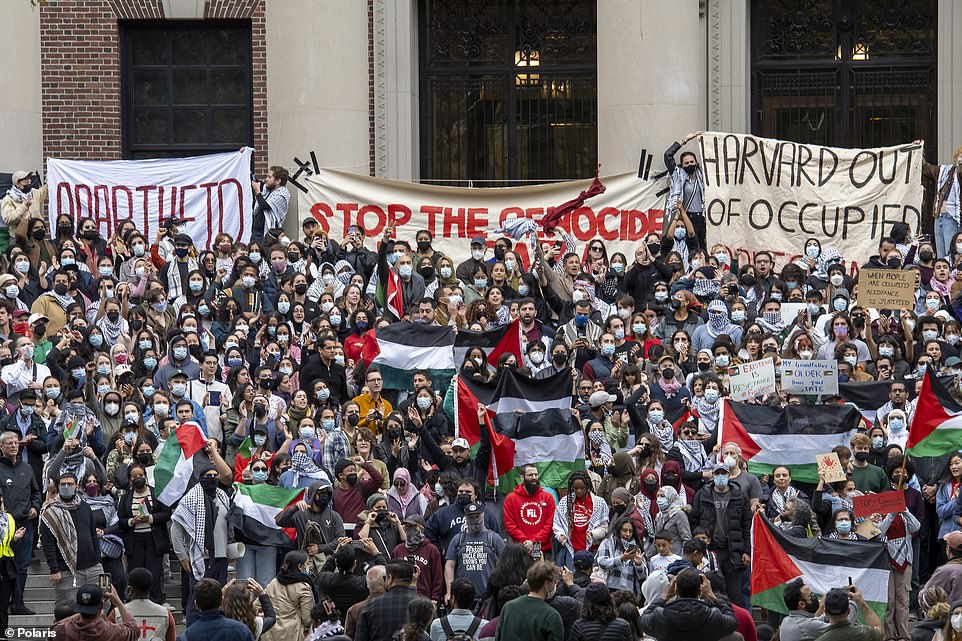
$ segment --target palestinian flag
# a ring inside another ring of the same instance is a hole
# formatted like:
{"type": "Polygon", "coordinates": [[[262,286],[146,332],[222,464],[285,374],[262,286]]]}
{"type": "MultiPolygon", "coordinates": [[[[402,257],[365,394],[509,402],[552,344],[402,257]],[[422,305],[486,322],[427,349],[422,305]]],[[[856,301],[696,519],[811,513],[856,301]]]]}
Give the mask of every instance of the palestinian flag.
{"type": "Polygon", "coordinates": [[[508,325],[487,331],[479,332],[460,330],[456,335],[454,347],[454,361],[459,367],[469,350],[474,347],[479,347],[484,350],[491,368],[496,368],[499,357],[505,353],[510,353],[515,355],[519,363],[523,363],[523,344],[520,320],[516,319],[508,325]]]}
{"type": "Polygon", "coordinates": [[[64,432],[64,439],[74,439],[79,438],[80,434],[80,422],[78,416],[75,415],[71,421],[70,424],[65,427],[64,432]]]}
{"type": "Polygon", "coordinates": [[[413,373],[420,369],[430,371],[435,391],[446,389],[455,370],[453,346],[455,338],[453,327],[405,322],[399,322],[368,332],[363,338],[362,358],[369,367],[376,367],[381,371],[385,389],[413,389],[413,373]]]}
{"type": "Polygon", "coordinates": [[[927,371],[923,380],[922,388],[918,398],[906,445],[906,452],[912,456],[925,457],[933,457],[951,453],[962,449],[962,406],[952,398],[941,381],[927,371]]]}
{"type": "Polygon", "coordinates": [[[209,463],[209,458],[203,450],[208,442],[199,425],[191,421],[178,426],[171,437],[167,439],[155,468],[155,491],[158,499],[166,505],[171,506],[181,499],[192,483],[196,465],[205,461],[209,463]]]}
{"type": "Polygon", "coordinates": [[[584,468],[584,436],[581,427],[571,414],[571,375],[568,369],[547,379],[537,380],[523,376],[511,370],[504,370],[495,387],[459,377],[455,405],[457,435],[468,440],[474,450],[481,436],[477,413],[479,401],[488,408],[486,425],[492,444],[492,469],[489,478],[502,494],[509,492],[521,481],[521,467],[527,464],[537,465],[543,486],[552,488],[563,487],[572,471],[584,468]]]}
{"type": "MultiPolygon", "coordinates": [[[[892,381],[876,381],[860,383],[839,383],[839,397],[846,402],[854,405],[860,410],[867,430],[875,423],[877,410],[889,401],[889,392],[892,381]]],[[[907,388],[911,387],[906,383],[907,388]]]]}
{"type": "Polygon", "coordinates": [[[840,444],[848,446],[851,438],[859,428],[862,418],[856,407],[849,405],[789,405],[785,408],[741,403],[725,400],[720,418],[721,430],[720,443],[735,442],[742,450],[742,457],[747,460],[749,470],[756,475],[770,474],[775,466],[784,465],[790,468],[794,480],[801,482],[818,483],[816,455],[827,453],[840,444]]]}
{"type": "Polygon", "coordinates": [[[760,513],[755,514],[752,528],[751,603],[772,611],[789,614],[783,596],[786,584],[799,577],[818,595],[823,596],[832,588],[848,586],[850,580],[860,591],[871,609],[884,620],[887,602],[890,565],[885,544],[877,541],[842,541],[826,538],[793,538],[787,536],[760,513]]]}
{"type": "Polygon", "coordinates": [[[245,536],[264,545],[283,547],[290,547],[295,538],[294,528],[282,529],[276,523],[276,516],[286,508],[302,499],[305,491],[303,488],[287,489],[263,483],[252,485],[236,482],[234,486],[233,505],[228,513],[228,521],[233,527],[241,530],[245,536]]]}

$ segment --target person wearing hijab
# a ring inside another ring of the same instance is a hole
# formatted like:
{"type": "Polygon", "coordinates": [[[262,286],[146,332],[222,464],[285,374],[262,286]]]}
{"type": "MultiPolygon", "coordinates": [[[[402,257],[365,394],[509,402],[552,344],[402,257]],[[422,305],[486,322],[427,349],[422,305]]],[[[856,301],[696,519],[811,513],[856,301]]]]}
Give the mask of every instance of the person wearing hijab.
{"type": "Polygon", "coordinates": [[[388,508],[390,512],[397,515],[402,521],[413,515],[423,515],[427,505],[427,499],[417,488],[412,481],[408,468],[398,467],[393,476],[393,482],[387,493],[388,508]]]}
{"type": "Polygon", "coordinates": [[[639,478],[635,475],[634,462],[630,454],[621,450],[614,454],[610,465],[600,488],[600,493],[610,504],[612,500],[612,493],[619,488],[625,489],[630,494],[636,494],[640,488],[639,478]]]}
{"type": "Polygon", "coordinates": [[[681,466],[679,462],[675,460],[666,460],[661,470],[661,475],[660,479],[662,487],[668,486],[674,488],[678,493],[684,505],[690,505],[694,497],[694,489],[683,484],[681,474],[681,466]]]}
{"type": "MultiPolygon", "coordinates": [[[[691,538],[690,526],[687,515],[683,510],[686,502],[674,487],[664,485],[657,491],[656,502],[659,510],[654,522],[655,532],[667,532],[671,534],[671,547],[672,553],[681,556],[684,543],[691,538]]],[[[649,550],[649,557],[654,556],[658,551],[652,546],[649,550]]]]}
{"type": "Polygon", "coordinates": [[[635,505],[641,513],[646,523],[649,540],[652,540],[655,533],[654,526],[654,522],[659,510],[656,500],[658,490],[660,485],[658,472],[652,468],[645,468],[640,475],[641,484],[638,492],[634,497],[634,501],[635,505]]]}

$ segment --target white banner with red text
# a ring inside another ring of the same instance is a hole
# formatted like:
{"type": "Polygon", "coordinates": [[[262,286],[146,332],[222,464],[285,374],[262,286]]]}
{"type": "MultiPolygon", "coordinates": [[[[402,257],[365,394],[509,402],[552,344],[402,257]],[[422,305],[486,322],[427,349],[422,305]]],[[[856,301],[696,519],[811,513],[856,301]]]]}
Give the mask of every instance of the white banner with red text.
{"type": "Polygon", "coordinates": [[[213,239],[219,233],[229,233],[236,241],[247,242],[250,236],[252,216],[252,195],[250,165],[253,150],[246,147],[239,151],[186,158],[106,161],[48,160],[47,172],[50,230],[56,230],[56,218],[60,215],[70,216],[75,225],[82,218],[93,218],[104,238],[112,237],[119,221],[131,218],[139,229],[151,242],[165,220],[176,217],[186,221],[184,233],[190,235],[199,249],[209,249],[213,239]]]}
{"type": "MultiPolygon", "coordinates": [[[[547,212],[576,196],[591,183],[591,179],[511,188],[460,188],[428,185],[375,178],[327,169],[303,181],[308,191],[299,194],[299,209],[302,217],[313,216],[333,241],[342,242],[349,226],[359,225],[368,238],[381,235],[388,222],[396,223],[396,238],[408,241],[414,247],[417,230],[429,230],[433,236],[433,247],[458,263],[470,257],[470,240],[477,236],[486,236],[489,248],[500,235],[494,233],[507,219],[527,216],[539,223],[547,212]]],[[[606,189],[605,193],[589,199],[583,206],[562,217],[557,227],[570,233],[578,242],[578,253],[584,257],[589,242],[594,239],[604,240],[609,258],[615,252],[624,252],[630,264],[634,259],[634,251],[649,233],[661,233],[665,199],[659,192],[665,190],[665,183],[639,179],[635,173],[601,177],[606,189]]],[[[515,243],[516,249],[525,265],[531,265],[527,242],[515,243]]],[[[539,226],[539,238],[545,237],[539,226]]]]}
{"type": "Polygon", "coordinates": [[[921,180],[923,149],[920,143],[869,149],[853,149],[819,146],[731,133],[705,132],[697,136],[705,182],[705,212],[709,245],[717,243],[727,246],[743,264],[759,250],[773,251],[778,267],[799,256],[806,238],[815,237],[823,247],[835,246],[848,261],[863,262],[877,251],[879,239],[889,234],[893,223],[906,222],[914,234],[920,231],[923,191],[921,180]]]}

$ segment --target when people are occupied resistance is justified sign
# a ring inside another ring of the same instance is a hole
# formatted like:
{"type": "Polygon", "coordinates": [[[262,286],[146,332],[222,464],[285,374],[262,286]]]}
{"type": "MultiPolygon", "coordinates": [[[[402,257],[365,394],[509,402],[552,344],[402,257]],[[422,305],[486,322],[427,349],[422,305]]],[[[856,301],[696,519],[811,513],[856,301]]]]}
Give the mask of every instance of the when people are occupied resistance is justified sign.
{"type": "Polygon", "coordinates": [[[701,161],[706,184],[705,207],[709,244],[721,242],[737,254],[750,256],[762,249],[775,250],[777,262],[781,264],[799,255],[807,237],[818,237],[824,246],[835,246],[849,259],[862,262],[875,252],[879,238],[889,233],[894,222],[906,222],[914,232],[920,223],[923,192],[921,183],[922,145],[916,144],[870,149],[850,149],[818,146],[738,134],[707,132],[699,135],[701,161]]]}

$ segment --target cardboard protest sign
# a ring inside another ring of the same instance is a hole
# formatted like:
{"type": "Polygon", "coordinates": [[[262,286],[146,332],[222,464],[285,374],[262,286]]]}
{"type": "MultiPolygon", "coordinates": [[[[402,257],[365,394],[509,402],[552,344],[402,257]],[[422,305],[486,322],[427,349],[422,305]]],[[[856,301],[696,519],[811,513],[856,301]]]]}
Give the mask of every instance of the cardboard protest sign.
{"type": "MultiPolygon", "coordinates": [[[[368,238],[380,236],[388,222],[396,223],[395,238],[408,241],[414,247],[417,230],[429,230],[433,235],[433,247],[459,263],[470,257],[470,239],[486,235],[489,248],[500,235],[493,233],[510,218],[529,217],[539,224],[545,215],[586,188],[590,180],[507,188],[462,188],[428,185],[376,178],[327,169],[323,169],[303,182],[308,192],[299,192],[298,206],[302,216],[313,216],[333,241],[342,242],[350,225],[360,225],[368,238]]],[[[604,240],[610,254],[619,251],[631,257],[648,234],[662,232],[665,198],[657,194],[665,188],[665,182],[643,180],[630,173],[600,177],[607,190],[560,219],[558,226],[579,241],[579,251],[586,251],[591,239],[604,240]]],[[[515,243],[515,249],[526,266],[530,265],[530,249],[525,241],[515,243]]],[[[539,226],[539,239],[544,236],[539,226]]]]}
{"type": "Polygon", "coordinates": [[[252,225],[252,191],[250,173],[252,149],[245,147],[239,151],[185,158],[140,160],[88,161],[53,159],[48,160],[49,210],[50,229],[56,229],[56,217],[62,214],[68,215],[76,222],[85,217],[92,217],[104,239],[113,236],[118,221],[132,219],[138,230],[149,239],[154,238],[164,221],[175,217],[185,220],[185,232],[199,249],[210,249],[215,235],[228,232],[237,242],[249,242],[252,225]]]}
{"type": "Polygon", "coordinates": [[[854,513],[856,517],[865,517],[875,514],[899,513],[906,510],[906,505],[904,493],[900,491],[891,491],[879,493],[853,497],[853,503],[854,513]]]}
{"type": "Polygon", "coordinates": [[[753,361],[739,365],[729,367],[731,399],[737,401],[743,401],[750,400],[763,395],[775,392],[775,372],[773,359],[770,358],[758,361],[753,361]]]}
{"type": "Polygon", "coordinates": [[[782,359],[781,364],[781,382],[782,388],[786,393],[801,394],[816,394],[820,395],[829,394],[834,395],[838,394],[838,386],[837,363],[832,360],[814,360],[782,359]]]}
{"type": "Polygon", "coordinates": [[[818,468],[818,472],[822,475],[826,482],[832,483],[846,480],[846,472],[842,467],[837,453],[833,452],[815,455],[818,468]]]}
{"type": "Polygon", "coordinates": [[[865,308],[888,309],[913,309],[915,305],[915,288],[916,272],[912,270],[874,269],[859,270],[857,304],[865,308]]]}
{"type": "Polygon", "coordinates": [[[922,146],[917,144],[868,149],[850,149],[819,146],[731,133],[706,132],[698,136],[705,184],[705,209],[709,245],[719,243],[727,246],[743,264],[761,250],[774,250],[776,264],[780,266],[798,257],[806,237],[816,237],[825,246],[837,247],[847,259],[861,263],[876,251],[879,238],[888,235],[894,222],[905,222],[914,230],[919,229],[923,189],[921,184],[922,146]]]}

